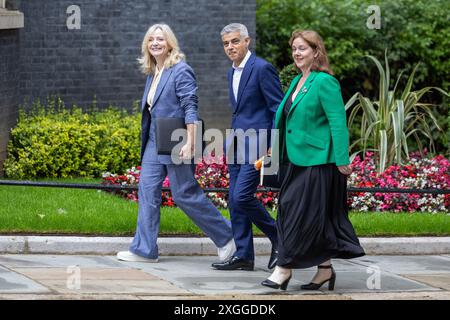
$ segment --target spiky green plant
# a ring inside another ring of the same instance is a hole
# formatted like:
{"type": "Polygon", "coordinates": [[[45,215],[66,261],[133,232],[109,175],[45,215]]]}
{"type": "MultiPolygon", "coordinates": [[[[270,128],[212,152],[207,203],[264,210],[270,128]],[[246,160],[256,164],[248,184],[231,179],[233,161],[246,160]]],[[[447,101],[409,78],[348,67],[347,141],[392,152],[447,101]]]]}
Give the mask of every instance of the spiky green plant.
{"type": "Polygon", "coordinates": [[[420,102],[423,96],[431,90],[436,90],[446,96],[450,95],[442,89],[437,87],[425,87],[419,90],[412,91],[415,73],[420,63],[415,66],[403,90],[398,87],[403,72],[400,73],[392,90],[390,90],[390,71],[386,51],[385,56],[385,69],[375,56],[368,56],[376,65],[380,75],[378,100],[374,101],[358,92],[348,101],[345,107],[347,110],[353,107],[348,119],[348,126],[358,125],[355,121],[356,116],[362,111],[361,124],[361,137],[351,144],[350,149],[353,150],[355,146],[363,145],[363,149],[353,153],[351,160],[360,152],[373,151],[378,154],[378,172],[382,172],[391,164],[402,164],[404,160],[409,158],[408,140],[413,139],[417,144],[419,151],[423,152],[423,146],[420,136],[425,137],[429,142],[429,150],[434,153],[434,144],[430,127],[430,120],[438,130],[442,130],[433,114],[432,108],[436,105],[420,102]],[[368,148],[369,143],[374,148],[368,148]]]}

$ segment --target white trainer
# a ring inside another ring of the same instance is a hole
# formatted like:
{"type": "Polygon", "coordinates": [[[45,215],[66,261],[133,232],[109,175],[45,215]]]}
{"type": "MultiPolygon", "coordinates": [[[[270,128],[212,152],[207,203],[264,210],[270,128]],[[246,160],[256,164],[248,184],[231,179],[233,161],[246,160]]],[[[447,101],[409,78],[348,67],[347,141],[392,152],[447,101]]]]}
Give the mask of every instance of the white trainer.
{"type": "Polygon", "coordinates": [[[152,259],[143,257],[135,254],[129,251],[122,251],[117,253],[117,259],[123,261],[136,262],[140,262],[157,263],[158,261],[158,259],[152,259]]]}
{"type": "Polygon", "coordinates": [[[236,251],[236,246],[234,240],[235,239],[231,239],[226,245],[220,248],[218,248],[218,252],[219,260],[221,261],[225,261],[232,257],[233,255],[236,251]]]}

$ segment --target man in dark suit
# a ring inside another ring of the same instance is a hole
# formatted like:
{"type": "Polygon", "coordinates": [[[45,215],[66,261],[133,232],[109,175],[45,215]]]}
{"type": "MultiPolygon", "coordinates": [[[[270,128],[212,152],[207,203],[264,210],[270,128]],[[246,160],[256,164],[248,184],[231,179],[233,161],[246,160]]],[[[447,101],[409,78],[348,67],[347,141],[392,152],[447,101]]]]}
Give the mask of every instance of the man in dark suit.
{"type": "Polygon", "coordinates": [[[254,252],[252,226],[252,222],[271,240],[272,250],[268,265],[269,270],[275,266],[277,254],[277,238],[275,222],[259,200],[254,196],[259,182],[259,172],[254,167],[253,162],[261,155],[266,154],[270,139],[270,130],[274,128],[273,123],[275,114],[279,105],[283,98],[283,94],[277,72],[273,66],[266,61],[257,57],[249,51],[250,38],[246,27],[238,23],[233,23],[223,28],[221,35],[225,53],[233,63],[232,67],[228,73],[229,91],[232,110],[232,119],[231,128],[236,132],[227,136],[226,150],[230,177],[229,200],[229,207],[234,238],[236,245],[236,251],[232,257],[226,261],[219,263],[213,263],[212,267],[222,270],[254,270],[254,252]],[[235,134],[239,131],[244,132],[245,136],[235,134]],[[266,146],[265,150],[259,149],[261,145],[266,146]],[[257,147],[252,149],[252,144],[257,147]]]}

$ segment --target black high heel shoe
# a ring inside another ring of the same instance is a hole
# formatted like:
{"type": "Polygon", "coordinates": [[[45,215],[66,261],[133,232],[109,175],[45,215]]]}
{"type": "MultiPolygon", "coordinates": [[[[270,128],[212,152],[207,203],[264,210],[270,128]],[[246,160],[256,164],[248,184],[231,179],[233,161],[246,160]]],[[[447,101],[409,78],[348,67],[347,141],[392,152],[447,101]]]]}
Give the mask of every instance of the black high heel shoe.
{"type": "Polygon", "coordinates": [[[328,290],[330,291],[334,290],[335,282],[336,278],[336,274],[332,266],[333,265],[320,266],[319,264],[318,268],[321,269],[331,269],[332,273],[331,277],[328,279],[322,282],[317,284],[317,283],[310,282],[309,284],[303,285],[301,287],[302,290],[318,290],[321,286],[327,282],[329,282],[328,285],[328,290]]]}
{"type": "Polygon", "coordinates": [[[272,288],[273,289],[277,289],[286,290],[289,282],[292,276],[292,273],[283,283],[279,284],[268,279],[265,280],[261,282],[261,285],[272,288]]]}

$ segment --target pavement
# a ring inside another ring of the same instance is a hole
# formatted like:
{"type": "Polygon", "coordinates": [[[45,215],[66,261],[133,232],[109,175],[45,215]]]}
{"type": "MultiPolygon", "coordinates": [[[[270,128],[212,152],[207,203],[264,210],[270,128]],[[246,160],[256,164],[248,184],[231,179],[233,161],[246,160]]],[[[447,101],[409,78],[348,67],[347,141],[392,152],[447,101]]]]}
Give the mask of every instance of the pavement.
{"type": "MultiPolygon", "coordinates": [[[[29,237],[25,248],[18,242],[11,242],[9,237],[0,237],[0,299],[22,300],[27,299],[63,300],[68,299],[87,300],[217,300],[387,300],[391,299],[450,300],[450,250],[441,245],[435,246],[435,251],[427,249],[422,252],[415,250],[415,254],[380,254],[380,252],[396,252],[405,246],[405,241],[397,238],[361,241],[368,254],[364,257],[348,260],[334,259],[333,264],[337,274],[335,291],[328,291],[325,284],[321,290],[314,292],[300,290],[300,285],[309,282],[315,273],[315,268],[295,270],[286,293],[261,286],[260,282],[270,275],[267,264],[270,247],[266,244],[264,239],[256,239],[257,254],[254,271],[221,271],[212,269],[210,264],[218,260],[208,238],[161,238],[162,250],[159,263],[125,262],[118,261],[111,253],[102,254],[94,252],[101,249],[105,252],[115,249],[114,245],[107,247],[106,238],[54,237],[29,237]],[[64,243],[69,243],[72,238],[72,250],[64,251],[64,243]],[[93,249],[89,251],[85,247],[89,240],[93,249]],[[41,244],[39,248],[31,244],[36,241],[41,244]],[[398,239],[399,246],[392,245],[398,239]],[[171,246],[178,249],[170,251],[171,246]],[[98,241],[105,244],[99,246],[98,241]]],[[[408,238],[417,247],[425,247],[419,238],[408,238]]],[[[428,238],[436,243],[446,243],[450,238],[428,238]]],[[[122,238],[121,250],[126,249],[130,239],[122,238]]]]}

